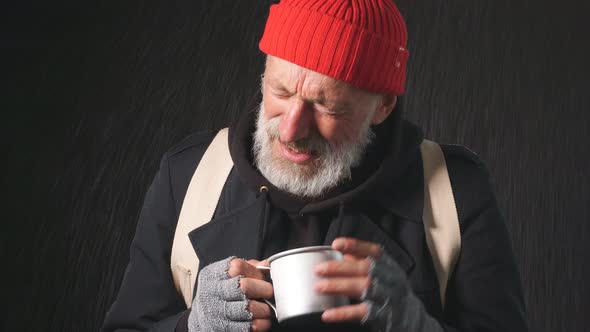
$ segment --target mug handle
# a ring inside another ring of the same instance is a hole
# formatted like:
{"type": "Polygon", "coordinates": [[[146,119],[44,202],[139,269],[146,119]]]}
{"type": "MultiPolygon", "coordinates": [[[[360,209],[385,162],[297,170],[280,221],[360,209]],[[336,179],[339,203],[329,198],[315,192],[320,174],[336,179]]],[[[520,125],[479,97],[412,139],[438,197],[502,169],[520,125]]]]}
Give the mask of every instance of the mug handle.
{"type": "MultiPolygon", "coordinates": [[[[276,317],[278,318],[278,313],[275,304],[270,301],[266,299],[262,299],[263,301],[269,305],[272,309],[276,317]]],[[[256,268],[262,270],[270,270],[271,268],[269,266],[257,265],[256,268]]]]}
{"type": "Polygon", "coordinates": [[[274,313],[276,318],[278,318],[278,312],[277,312],[275,304],[274,304],[270,301],[266,299],[263,299],[263,301],[269,305],[272,309],[274,313]]]}

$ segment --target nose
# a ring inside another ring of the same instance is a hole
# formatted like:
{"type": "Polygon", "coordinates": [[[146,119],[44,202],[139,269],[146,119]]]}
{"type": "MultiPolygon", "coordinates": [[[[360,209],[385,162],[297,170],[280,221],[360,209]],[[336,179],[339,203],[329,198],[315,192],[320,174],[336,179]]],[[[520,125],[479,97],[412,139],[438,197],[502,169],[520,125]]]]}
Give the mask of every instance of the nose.
{"type": "Polygon", "coordinates": [[[304,100],[295,100],[289,107],[289,109],[283,114],[279,128],[280,134],[280,140],[283,142],[293,142],[308,136],[312,125],[313,125],[313,112],[304,100]]]}

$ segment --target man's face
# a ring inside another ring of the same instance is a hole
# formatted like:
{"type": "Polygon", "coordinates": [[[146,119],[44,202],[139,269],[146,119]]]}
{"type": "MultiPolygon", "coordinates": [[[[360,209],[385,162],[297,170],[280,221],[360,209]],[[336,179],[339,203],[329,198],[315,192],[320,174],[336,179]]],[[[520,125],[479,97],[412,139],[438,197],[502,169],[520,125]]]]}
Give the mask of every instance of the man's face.
{"type": "Polygon", "coordinates": [[[371,141],[373,134],[369,126],[383,122],[394,107],[396,100],[394,96],[384,96],[357,89],[346,83],[296,65],[281,59],[269,55],[262,83],[263,98],[260,108],[255,136],[254,149],[257,166],[265,177],[276,186],[299,196],[318,197],[350,175],[350,168],[359,163],[365,148],[371,141]]]}

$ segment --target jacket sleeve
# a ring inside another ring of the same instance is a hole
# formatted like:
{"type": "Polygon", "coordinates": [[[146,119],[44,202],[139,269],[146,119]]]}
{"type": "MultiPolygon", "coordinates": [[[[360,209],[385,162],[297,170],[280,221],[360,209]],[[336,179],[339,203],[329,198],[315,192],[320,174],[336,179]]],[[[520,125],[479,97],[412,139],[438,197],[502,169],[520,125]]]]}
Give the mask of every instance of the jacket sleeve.
{"type": "Polygon", "coordinates": [[[462,246],[460,255],[448,285],[443,326],[446,331],[475,331],[520,332],[528,330],[525,311],[525,306],[522,285],[507,228],[491,186],[489,174],[485,166],[474,153],[463,147],[462,156],[469,155],[470,160],[465,158],[451,158],[447,157],[450,175],[460,220],[462,246]]]}
{"type": "Polygon", "coordinates": [[[166,153],[160,163],[160,167],[146,194],[134,237],[130,247],[130,259],[123,278],[118,295],[107,314],[101,331],[174,331],[181,316],[185,321],[188,311],[186,306],[174,286],[170,266],[170,255],[177,219],[171,191],[168,159],[166,153]]]}

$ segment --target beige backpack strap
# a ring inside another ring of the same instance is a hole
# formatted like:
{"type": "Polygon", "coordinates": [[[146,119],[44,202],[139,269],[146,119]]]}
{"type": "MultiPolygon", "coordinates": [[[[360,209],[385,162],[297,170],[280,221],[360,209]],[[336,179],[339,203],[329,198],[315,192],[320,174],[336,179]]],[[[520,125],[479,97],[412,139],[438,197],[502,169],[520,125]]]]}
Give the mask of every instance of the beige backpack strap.
{"type": "Polygon", "coordinates": [[[199,261],[187,234],[194,229],[210,221],[215,211],[222,190],[233,165],[229,151],[228,138],[228,129],[224,128],[218,132],[201,159],[188,187],[181,209],[172,246],[171,259],[171,268],[175,286],[184,299],[188,309],[191,307],[194,287],[198,271],[199,261]]]}
{"type": "Polygon", "coordinates": [[[447,283],[456,263],[461,247],[461,240],[458,216],[453,193],[444,155],[439,145],[433,141],[423,140],[420,147],[423,160],[424,174],[424,202],[423,219],[427,243],[433,260],[439,283],[441,302],[444,308],[447,283]]]}

